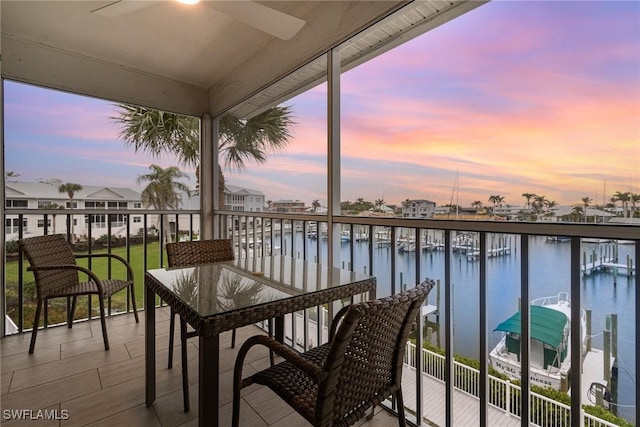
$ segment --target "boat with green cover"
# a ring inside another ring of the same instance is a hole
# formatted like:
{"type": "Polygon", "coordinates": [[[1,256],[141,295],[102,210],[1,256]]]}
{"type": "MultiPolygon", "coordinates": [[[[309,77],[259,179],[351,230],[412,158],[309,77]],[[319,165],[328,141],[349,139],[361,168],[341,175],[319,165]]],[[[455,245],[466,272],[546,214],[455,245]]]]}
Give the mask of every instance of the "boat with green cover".
{"type": "MultiPolygon", "coordinates": [[[[570,368],[571,306],[568,293],[562,292],[556,296],[540,298],[531,302],[530,311],[530,348],[529,352],[530,366],[530,382],[535,385],[550,387],[560,390],[566,387],[570,368]]],[[[498,325],[493,331],[503,332],[502,338],[490,353],[489,357],[491,365],[497,370],[514,379],[521,379],[520,355],[521,319],[521,312],[519,311],[498,325]]],[[[586,351],[586,313],[581,309],[581,327],[582,357],[586,351]]]]}

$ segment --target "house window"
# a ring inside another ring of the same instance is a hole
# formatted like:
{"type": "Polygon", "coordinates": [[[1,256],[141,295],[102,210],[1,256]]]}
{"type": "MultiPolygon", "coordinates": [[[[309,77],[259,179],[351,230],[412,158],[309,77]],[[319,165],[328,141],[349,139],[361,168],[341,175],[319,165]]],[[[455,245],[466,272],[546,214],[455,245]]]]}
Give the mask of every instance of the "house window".
{"type": "Polygon", "coordinates": [[[136,209],[141,209],[142,207],[142,203],[140,202],[134,202],[133,204],[133,208],[136,209]]]}
{"type": "MultiPolygon", "coordinates": [[[[20,222],[20,218],[6,218],[5,221],[5,234],[15,234],[19,233],[20,222]]],[[[23,232],[27,231],[27,221],[24,217],[22,221],[22,226],[23,232]]]]}
{"type": "Polygon", "coordinates": [[[139,216],[134,216],[133,218],[133,222],[136,223],[140,223],[142,218],[139,216]]]}
{"type": "MultiPolygon", "coordinates": [[[[71,209],[71,202],[67,201],[65,204],[65,205],[67,209],[71,209]]],[[[78,203],[79,202],[75,201],[73,203],[73,209],[77,209],[78,207],[78,203]]]]}
{"type": "Polygon", "coordinates": [[[104,209],[105,207],[105,202],[103,201],[86,201],[85,204],[85,208],[90,209],[104,209]]]}
{"type": "Polygon", "coordinates": [[[54,205],[51,200],[38,200],[38,209],[43,209],[54,208],[54,205]]]}
{"type": "Polygon", "coordinates": [[[120,214],[111,214],[113,215],[109,215],[109,222],[110,220],[112,226],[116,227],[120,227],[126,225],[126,219],[127,219],[126,215],[120,214]]]}
{"type": "Polygon", "coordinates": [[[108,208],[111,209],[127,209],[127,202],[108,202],[108,208]]]}
{"type": "MultiPolygon", "coordinates": [[[[37,222],[37,227],[39,228],[43,228],[44,226],[44,221],[43,219],[39,219],[37,222]]],[[[49,219],[47,219],[47,227],[51,227],[51,220],[49,219]]]]}
{"type": "Polygon", "coordinates": [[[106,228],[106,215],[85,215],[85,223],[89,223],[90,221],[92,229],[93,228],[106,228]]]}
{"type": "Polygon", "coordinates": [[[16,209],[23,208],[28,208],[28,201],[26,200],[12,199],[6,199],[5,204],[5,208],[12,208],[16,209]]]}

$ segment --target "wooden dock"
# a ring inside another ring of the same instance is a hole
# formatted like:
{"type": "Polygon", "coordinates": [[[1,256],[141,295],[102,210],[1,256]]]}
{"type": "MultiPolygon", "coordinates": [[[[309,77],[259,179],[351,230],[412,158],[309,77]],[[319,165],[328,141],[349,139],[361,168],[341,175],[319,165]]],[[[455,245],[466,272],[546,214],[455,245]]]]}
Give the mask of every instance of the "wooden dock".
{"type": "MultiPolygon", "coordinates": [[[[423,373],[422,400],[423,418],[429,425],[446,426],[445,401],[445,383],[423,373]]],[[[454,407],[452,425],[457,426],[479,426],[480,400],[459,390],[454,390],[452,408],[454,407]]],[[[405,363],[403,370],[402,385],[404,403],[408,411],[416,413],[416,370],[405,363]]],[[[495,407],[488,406],[488,425],[506,427],[512,426],[517,427],[521,425],[519,418],[495,407]]]]}
{"type": "Polygon", "coordinates": [[[587,275],[598,272],[603,271],[612,271],[617,274],[628,276],[632,275],[636,272],[636,268],[630,263],[621,263],[617,262],[613,259],[608,259],[604,260],[600,260],[593,262],[583,263],[581,266],[581,271],[583,275],[587,275]]]}

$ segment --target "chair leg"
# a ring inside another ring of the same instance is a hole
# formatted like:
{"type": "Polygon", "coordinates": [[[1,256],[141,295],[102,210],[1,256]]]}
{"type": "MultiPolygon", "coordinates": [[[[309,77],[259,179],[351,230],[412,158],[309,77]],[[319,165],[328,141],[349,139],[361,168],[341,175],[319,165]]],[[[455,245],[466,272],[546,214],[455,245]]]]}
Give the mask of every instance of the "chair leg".
{"type": "Polygon", "coordinates": [[[105,349],[105,350],[109,350],[109,343],[106,323],[105,312],[104,299],[100,297],[99,298],[100,314],[102,330],[103,334],[103,338],[105,349]]]}
{"type": "Polygon", "coordinates": [[[399,427],[406,427],[406,422],[404,406],[403,400],[402,391],[401,389],[398,389],[395,394],[396,400],[397,411],[398,413],[399,427]]]}
{"type": "Polygon", "coordinates": [[[180,331],[181,347],[182,369],[183,402],[184,404],[184,412],[189,412],[190,408],[189,395],[188,370],[187,349],[187,330],[186,321],[180,318],[180,331]]]}
{"type": "Polygon", "coordinates": [[[172,369],[173,355],[174,340],[175,326],[175,313],[173,309],[174,308],[171,308],[170,313],[170,325],[169,338],[168,361],[168,369],[172,369]]]}
{"type": "Polygon", "coordinates": [[[35,346],[36,338],[39,325],[40,316],[42,307],[42,300],[38,299],[35,315],[34,322],[29,350],[29,354],[33,354],[35,346]]]}
{"type": "MultiPolygon", "coordinates": [[[[273,319],[269,319],[268,322],[268,333],[270,337],[273,337],[273,327],[274,327],[273,323],[273,319]]],[[[274,354],[273,350],[270,349],[269,351],[270,357],[270,366],[272,366],[272,368],[275,364],[274,354]]]]}
{"type": "Polygon", "coordinates": [[[130,286],[131,301],[136,323],[139,323],[139,317],[136,304],[134,284],[132,283],[130,286]]]}
{"type": "Polygon", "coordinates": [[[73,296],[71,306],[69,311],[68,312],[68,328],[72,328],[73,324],[74,314],[75,316],[75,310],[76,306],[77,296],[73,296]]]}

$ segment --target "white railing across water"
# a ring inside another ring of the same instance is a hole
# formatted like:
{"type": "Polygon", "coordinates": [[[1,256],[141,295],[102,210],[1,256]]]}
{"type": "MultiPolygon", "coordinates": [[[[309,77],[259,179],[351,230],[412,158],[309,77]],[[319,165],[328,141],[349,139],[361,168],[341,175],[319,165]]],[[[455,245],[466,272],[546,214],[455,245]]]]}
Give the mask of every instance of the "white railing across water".
{"type": "MultiPolygon", "coordinates": [[[[571,407],[562,403],[530,391],[530,425],[540,426],[571,427],[571,407]]],[[[520,418],[520,386],[514,384],[509,381],[490,376],[489,383],[488,404],[509,413],[514,416],[520,418]]],[[[475,398],[479,396],[478,384],[480,372],[476,369],[463,364],[454,360],[454,368],[453,383],[454,389],[475,398]]],[[[438,381],[444,382],[446,366],[446,357],[423,348],[422,357],[423,374],[427,375],[438,381]]],[[[617,425],[581,411],[582,424],[586,427],[613,427],[617,425]]],[[[416,364],[416,346],[411,342],[407,342],[404,361],[405,365],[415,368],[416,364]]]]}

